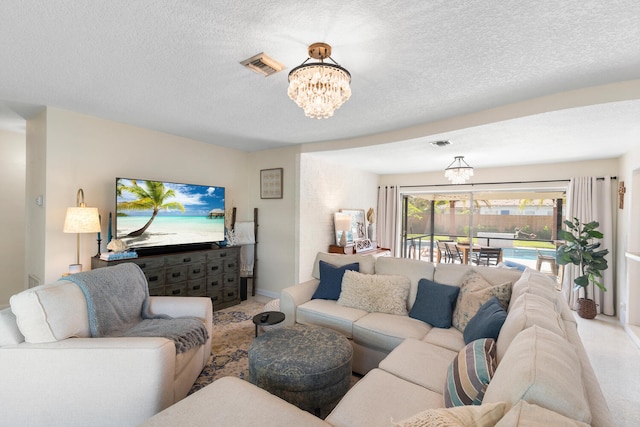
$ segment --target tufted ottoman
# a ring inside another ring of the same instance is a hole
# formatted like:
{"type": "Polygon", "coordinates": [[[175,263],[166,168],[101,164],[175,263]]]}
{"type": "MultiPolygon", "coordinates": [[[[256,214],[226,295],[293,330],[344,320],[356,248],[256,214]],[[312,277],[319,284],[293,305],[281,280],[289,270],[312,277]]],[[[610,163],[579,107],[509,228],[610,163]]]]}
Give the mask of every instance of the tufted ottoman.
{"type": "Polygon", "coordinates": [[[249,381],[261,388],[305,410],[318,414],[319,409],[342,398],[349,388],[351,377],[352,347],[346,338],[339,333],[330,329],[314,326],[293,325],[273,330],[254,339],[249,350],[249,381]]]}

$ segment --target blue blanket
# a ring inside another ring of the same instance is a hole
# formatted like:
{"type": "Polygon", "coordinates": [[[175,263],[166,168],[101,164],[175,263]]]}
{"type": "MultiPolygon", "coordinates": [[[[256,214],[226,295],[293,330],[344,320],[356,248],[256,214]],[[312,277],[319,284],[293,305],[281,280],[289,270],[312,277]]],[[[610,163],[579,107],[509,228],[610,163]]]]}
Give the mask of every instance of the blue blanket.
{"type": "Polygon", "coordinates": [[[124,263],[118,265],[75,274],[64,278],[78,285],[86,298],[89,318],[89,328],[92,337],[164,337],[174,341],[177,353],[185,352],[192,348],[206,343],[209,335],[202,321],[194,317],[174,318],[164,315],[152,315],[149,311],[149,296],[147,280],[139,266],[133,263],[124,263]]]}

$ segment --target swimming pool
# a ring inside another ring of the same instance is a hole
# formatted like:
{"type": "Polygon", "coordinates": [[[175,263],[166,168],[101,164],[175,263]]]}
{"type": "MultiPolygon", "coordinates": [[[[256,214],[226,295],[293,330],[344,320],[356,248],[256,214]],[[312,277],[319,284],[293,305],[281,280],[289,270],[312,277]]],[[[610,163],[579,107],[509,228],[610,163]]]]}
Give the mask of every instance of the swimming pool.
{"type": "MultiPolygon", "coordinates": [[[[513,248],[503,248],[503,258],[512,258],[530,260],[537,260],[537,256],[536,249],[532,248],[520,248],[517,247],[513,248]]],[[[540,254],[548,256],[555,256],[555,251],[551,249],[540,249],[540,254]]]]}

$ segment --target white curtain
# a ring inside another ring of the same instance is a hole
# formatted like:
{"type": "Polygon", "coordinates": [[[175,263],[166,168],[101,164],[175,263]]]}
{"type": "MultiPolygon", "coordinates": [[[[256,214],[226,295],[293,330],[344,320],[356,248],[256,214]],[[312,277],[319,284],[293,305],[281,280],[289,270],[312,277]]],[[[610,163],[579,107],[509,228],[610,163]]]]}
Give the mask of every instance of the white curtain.
{"type": "Polygon", "coordinates": [[[376,232],[379,247],[391,249],[391,253],[395,255],[395,243],[397,216],[397,187],[393,186],[386,186],[384,187],[378,187],[378,199],[377,206],[378,218],[376,232]]]}
{"type": "MultiPolygon", "coordinates": [[[[571,220],[575,217],[584,222],[599,221],[599,229],[605,236],[600,240],[602,249],[608,249],[609,253],[606,258],[610,267],[602,273],[602,282],[607,291],[603,291],[591,284],[588,288],[589,297],[593,299],[597,305],[597,312],[609,315],[615,315],[615,297],[614,293],[615,283],[613,277],[613,266],[611,261],[615,259],[614,252],[613,206],[616,201],[612,199],[611,178],[598,179],[594,177],[580,177],[571,179],[567,194],[567,200],[566,219],[571,220]]],[[[562,289],[570,307],[575,310],[577,305],[577,299],[584,296],[582,290],[574,291],[574,279],[581,274],[578,266],[570,264],[564,266],[562,289]]]]}

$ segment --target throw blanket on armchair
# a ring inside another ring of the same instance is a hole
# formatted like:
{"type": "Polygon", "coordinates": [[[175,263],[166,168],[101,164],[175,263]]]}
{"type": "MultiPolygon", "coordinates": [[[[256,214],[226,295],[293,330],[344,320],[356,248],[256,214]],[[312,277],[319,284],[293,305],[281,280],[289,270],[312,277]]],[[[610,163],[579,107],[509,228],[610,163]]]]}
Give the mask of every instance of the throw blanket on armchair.
{"type": "Polygon", "coordinates": [[[147,281],[140,267],[133,263],[124,263],[118,265],[75,274],[64,278],[79,285],[86,299],[89,319],[89,328],[92,337],[118,336],[141,337],[164,337],[174,341],[177,353],[185,352],[192,348],[205,343],[208,338],[207,330],[200,319],[190,317],[174,318],[164,315],[152,315],[149,311],[149,294],[147,281]]]}

